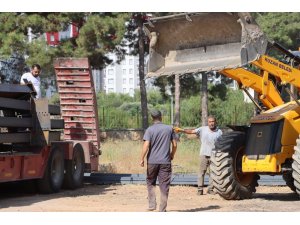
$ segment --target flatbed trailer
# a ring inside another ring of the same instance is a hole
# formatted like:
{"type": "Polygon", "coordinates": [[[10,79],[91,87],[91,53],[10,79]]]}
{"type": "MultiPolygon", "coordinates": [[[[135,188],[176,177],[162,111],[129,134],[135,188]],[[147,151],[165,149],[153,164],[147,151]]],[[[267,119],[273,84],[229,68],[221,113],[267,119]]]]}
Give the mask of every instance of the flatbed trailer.
{"type": "Polygon", "coordinates": [[[87,59],[60,58],[55,60],[54,65],[60,101],[60,106],[49,104],[47,99],[35,99],[35,90],[31,84],[26,85],[12,84],[0,84],[0,108],[2,111],[0,118],[0,183],[12,182],[26,180],[31,180],[37,185],[38,189],[41,193],[49,193],[58,192],[61,188],[74,189],[80,187],[83,183],[83,173],[94,172],[98,170],[98,163],[100,152],[100,146],[99,129],[96,99],[91,71],[87,59]]]}

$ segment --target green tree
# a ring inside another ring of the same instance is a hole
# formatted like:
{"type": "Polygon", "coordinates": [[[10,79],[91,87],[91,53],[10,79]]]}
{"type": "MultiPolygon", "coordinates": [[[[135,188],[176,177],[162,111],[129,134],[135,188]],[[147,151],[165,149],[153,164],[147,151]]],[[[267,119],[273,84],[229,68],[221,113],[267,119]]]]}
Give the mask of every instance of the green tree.
{"type": "Polygon", "coordinates": [[[1,58],[7,58],[13,55],[17,55],[22,57],[26,56],[26,64],[38,63],[41,64],[45,75],[52,74],[53,70],[52,62],[54,57],[88,57],[92,67],[97,68],[102,68],[111,61],[104,55],[109,52],[116,52],[120,59],[124,52],[120,46],[125,30],[125,22],[128,18],[128,13],[0,13],[0,54],[1,58]],[[47,32],[56,32],[64,30],[71,23],[75,23],[79,30],[79,36],[70,39],[62,40],[59,45],[54,48],[47,45],[43,34],[47,32]],[[28,43],[27,35],[29,27],[36,39],[28,43]]]}
{"type": "Polygon", "coordinates": [[[257,23],[259,24],[268,37],[272,39],[286,47],[292,50],[297,50],[300,46],[300,12],[269,12],[267,13],[258,13],[255,15],[257,23]]]}

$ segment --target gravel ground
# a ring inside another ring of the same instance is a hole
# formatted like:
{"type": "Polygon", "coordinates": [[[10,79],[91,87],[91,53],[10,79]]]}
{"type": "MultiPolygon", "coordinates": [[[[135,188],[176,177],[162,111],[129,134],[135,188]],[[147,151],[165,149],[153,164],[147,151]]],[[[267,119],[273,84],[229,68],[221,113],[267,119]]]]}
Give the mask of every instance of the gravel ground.
{"type": "MultiPolygon", "coordinates": [[[[86,184],[83,188],[76,190],[63,190],[59,193],[48,195],[42,195],[34,193],[21,193],[17,191],[10,190],[0,194],[0,212],[7,212],[147,212],[147,193],[145,185],[94,185],[86,184]]],[[[203,196],[197,196],[195,187],[185,186],[171,186],[167,210],[169,212],[267,212],[300,212],[299,197],[287,187],[283,186],[259,186],[252,199],[236,201],[228,201],[223,199],[217,195],[209,195],[205,193],[203,196]]],[[[159,188],[157,188],[157,199],[159,199],[159,188]]]]}

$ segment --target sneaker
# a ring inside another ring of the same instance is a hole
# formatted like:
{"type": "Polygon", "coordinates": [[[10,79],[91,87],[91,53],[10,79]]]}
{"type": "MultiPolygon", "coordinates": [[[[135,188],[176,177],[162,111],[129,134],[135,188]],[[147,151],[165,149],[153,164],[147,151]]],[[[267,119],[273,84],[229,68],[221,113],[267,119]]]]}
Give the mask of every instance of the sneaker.
{"type": "Polygon", "coordinates": [[[197,195],[203,195],[203,190],[198,190],[197,195]]]}

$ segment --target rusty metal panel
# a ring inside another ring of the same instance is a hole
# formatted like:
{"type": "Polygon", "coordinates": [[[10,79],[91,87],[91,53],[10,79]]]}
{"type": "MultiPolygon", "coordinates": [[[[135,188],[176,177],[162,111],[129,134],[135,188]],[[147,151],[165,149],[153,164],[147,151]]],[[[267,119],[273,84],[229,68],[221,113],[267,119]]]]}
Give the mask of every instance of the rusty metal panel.
{"type": "Polygon", "coordinates": [[[10,181],[19,179],[21,176],[21,171],[22,157],[20,156],[16,156],[10,155],[12,156],[6,155],[1,155],[0,158],[0,172],[1,170],[0,177],[0,182],[10,181]]]}
{"type": "Polygon", "coordinates": [[[23,165],[21,177],[23,179],[29,179],[40,178],[44,175],[41,172],[41,168],[43,168],[43,166],[45,159],[42,154],[37,154],[35,155],[27,155],[23,156],[23,165]]]}
{"type": "Polygon", "coordinates": [[[57,148],[62,149],[60,150],[64,151],[64,159],[66,159],[71,160],[73,157],[73,143],[74,145],[73,141],[52,141],[51,143],[51,147],[52,149],[57,148]]]}
{"type": "Polygon", "coordinates": [[[64,101],[64,105],[82,105],[80,104],[85,103],[89,105],[93,105],[93,99],[82,98],[78,98],[79,97],[75,98],[65,98],[64,101]]]}
{"type": "Polygon", "coordinates": [[[91,142],[85,141],[75,141],[74,144],[75,147],[78,143],[79,144],[82,146],[84,152],[85,160],[85,172],[89,172],[98,171],[99,161],[99,156],[101,153],[97,147],[96,146],[96,145],[91,142]]]}
{"type": "Polygon", "coordinates": [[[60,99],[64,99],[62,100],[69,99],[93,99],[93,98],[89,93],[87,94],[83,93],[79,94],[73,93],[69,94],[71,93],[60,93],[60,99]]]}
{"type": "Polygon", "coordinates": [[[86,111],[93,112],[94,107],[93,105],[81,104],[73,104],[75,105],[67,104],[69,105],[65,105],[62,107],[62,111],[79,111],[77,110],[86,111]]]}
{"type": "Polygon", "coordinates": [[[90,88],[91,86],[91,84],[88,79],[87,81],[86,79],[84,80],[80,79],[74,80],[76,79],[70,79],[70,78],[64,82],[60,83],[59,82],[59,87],[62,88],[66,87],[67,88],[71,86],[71,84],[73,88],[76,87],[83,87],[90,88]]]}
{"type": "Polygon", "coordinates": [[[94,89],[93,80],[89,65],[88,59],[84,58],[77,59],[73,58],[60,58],[54,61],[55,72],[57,77],[57,80],[58,91],[60,96],[61,114],[65,122],[64,139],[67,140],[92,141],[96,148],[100,149],[100,143],[98,115],[97,108],[97,101],[94,89]]]}
{"type": "Polygon", "coordinates": [[[87,58],[58,58],[54,60],[54,66],[56,70],[60,70],[64,71],[64,69],[68,69],[72,68],[73,69],[88,69],[89,71],[89,63],[87,58]]]}
{"type": "Polygon", "coordinates": [[[65,128],[66,126],[66,124],[79,122],[82,123],[94,123],[94,118],[88,117],[87,118],[83,117],[76,117],[68,116],[64,116],[65,124],[65,128]]]}

